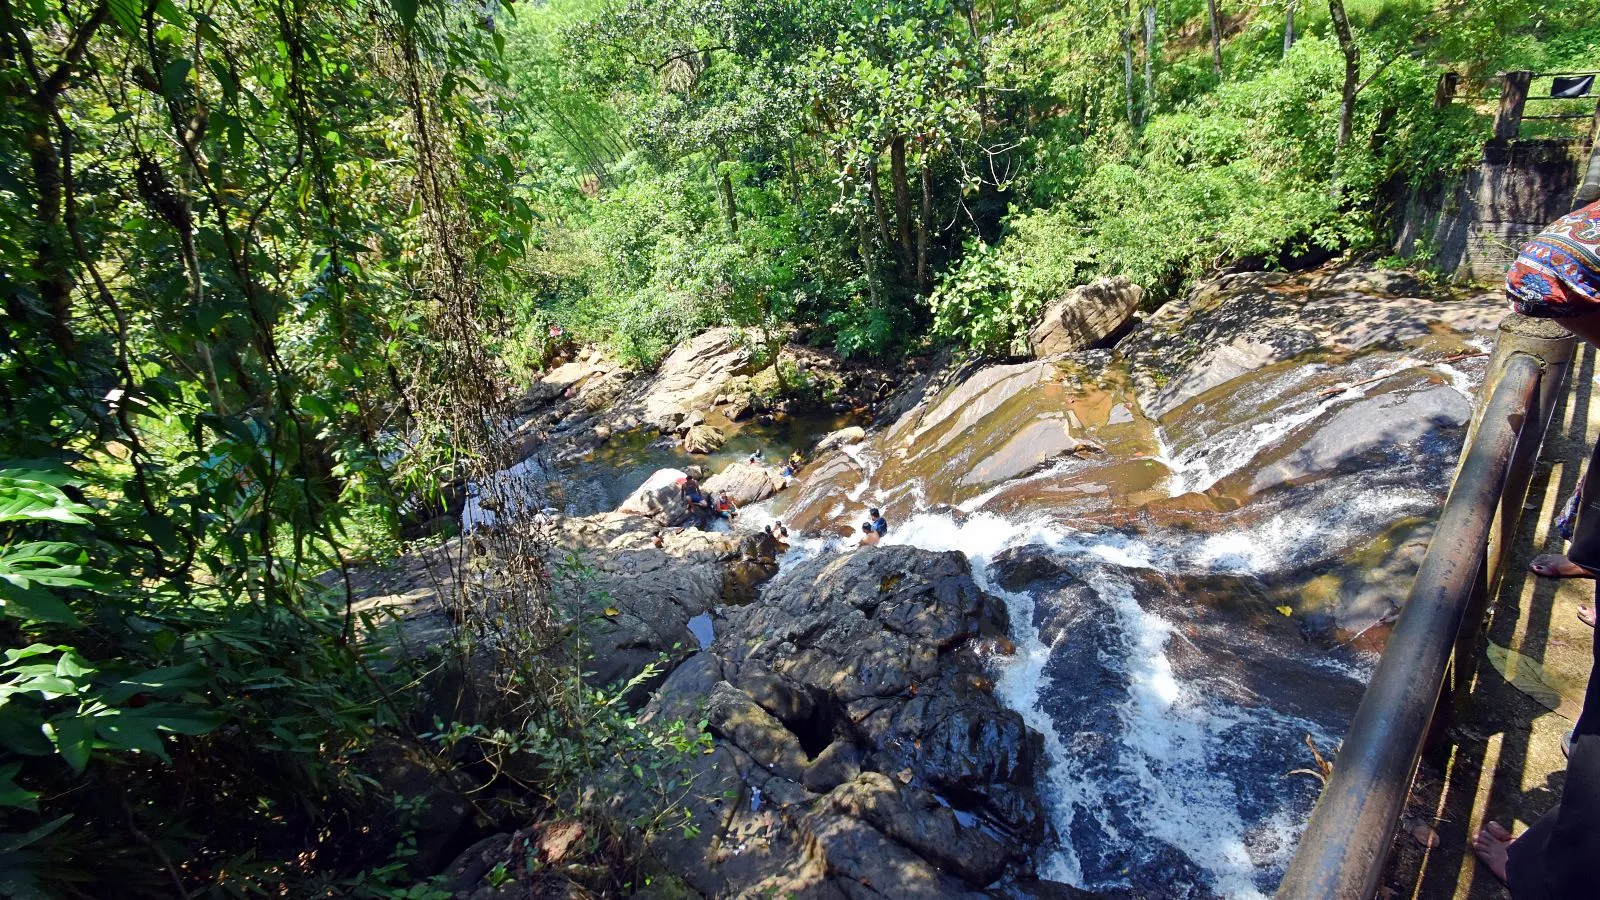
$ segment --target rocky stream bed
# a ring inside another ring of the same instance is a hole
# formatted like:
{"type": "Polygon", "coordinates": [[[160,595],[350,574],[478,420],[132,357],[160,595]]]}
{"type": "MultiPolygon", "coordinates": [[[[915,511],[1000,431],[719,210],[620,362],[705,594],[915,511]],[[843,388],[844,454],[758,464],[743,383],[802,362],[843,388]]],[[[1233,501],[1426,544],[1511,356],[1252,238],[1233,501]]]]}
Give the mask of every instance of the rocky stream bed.
{"type": "MultiPolygon", "coordinates": [[[[534,480],[566,504],[552,515],[564,547],[586,554],[616,610],[595,642],[597,679],[623,680],[662,656],[667,669],[636,697],[645,717],[704,721],[715,748],[695,761],[691,805],[701,826],[693,837],[663,833],[648,848],[682,896],[909,897],[969,896],[1262,897],[1274,890],[1318,790],[1307,742],[1331,752],[1354,710],[1442,502],[1502,304],[1491,294],[1426,299],[1408,276],[1383,271],[1229,275],[1129,326],[1127,298],[1102,289],[1119,313],[1097,319],[1116,346],[1081,349],[1036,332],[1039,358],[993,363],[955,361],[849,375],[853,399],[809,420],[755,400],[748,351],[725,330],[683,345],[653,377],[633,376],[593,352],[551,371],[519,407],[531,460],[504,477],[534,480]],[[687,530],[671,470],[698,459],[747,507],[730,533],[687,530]],[[793,484],[737,459],[763,445],[771,460],[852,423],[812,456],[793,484]],[[852,534],[870,505],[884,509],[892,528],[880,546],[856,549],[852,534]],[[775,519],[790,527],[793,545],[780,555],[759,531],[775,519]],[[709,426],[723,455],[685,454],[709,426]]],[[[440,627],[441,610],[415,581],[371,588],[367,605],[402,604],[413,628],[440,627]]],[[[477,866],[514,838],[499,836],[474,847],[455,868],[461,897],[496,897],[477,866]]],[[[472,487],[461,515],[467,529],[493,524],[472,487]]]]}

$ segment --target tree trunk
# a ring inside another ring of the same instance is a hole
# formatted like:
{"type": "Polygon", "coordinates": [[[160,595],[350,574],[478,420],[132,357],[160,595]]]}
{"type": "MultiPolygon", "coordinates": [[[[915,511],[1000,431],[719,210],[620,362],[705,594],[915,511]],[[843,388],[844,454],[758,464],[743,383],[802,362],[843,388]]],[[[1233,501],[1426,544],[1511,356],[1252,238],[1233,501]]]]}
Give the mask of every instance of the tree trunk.
{"type": "Polygon", "coordinates": [[[1340,48],[1345,60],[1336,144],[1336,150],[1342,150],[1350,140],[1352,132],[1354,104],[1359,81],[1360,51],[1354,40],[1342,0],[1329,0],[1330,16],[1340,48]]]}
{"type": "Polygon", "coordinates": [[[720,189],[724,205],[727,224],[730,235],[736,235],[738,231],[737,212],[734,191],[730,175],[725,165],[727,161],[725,157],[720,159],[718,167],[720,169],[719,176],[720,189]]]}
{"type": "Polygon", "coordinates": [[[792,136],[787,141],[787,166],[791,192],[791,203],[798,210],[801,206],[801,190],[795,160],[794,142],[792,136]]]}
{"type": "Polygon", "coordinates": [[[1156,0],[1147,0],[1143,13],[1144,27],[1143,31],[1144,43],[1144,83],[1145,101],[1143,119],[1147,120],[1153,106],[1155,97],[1153,63],[1156,52],[1156,37],[1157,9],[1156,0]]]}
{"type": "Polygon", "coordinates": [[[1223,78],[1223,68],[1221,46],[1221,38],[1222,22],[1218,7],[1217,0],[1207,0],[1211,49],[1213,70],[1218,80],[1223,78]]]}
{"type": "Polygon", "coordinates": [[[1296,40],[1295,25],[1295,16],[1298,0],[1289,0],[1287,7],[1283,41],[1283,52],[1286,56],[1296,40]]]}
{"type": "Polygon", "coordinates": [[[890,236],[887,212],[884,205],[879,178],[876,156],[867,164],[867,172],[869,183],[869,192],[880,242],[885,248],[894,246],[890,236]]]}
{"type": "Polygon", "coordinates": [[[877,291],[869,229],[864,216],[858,208],[855,214],[858,234],[859,250],[863,263],[864,274],[867,284],[869,297],[873,305],[877,306],[877,291]]]}
{"type": "Polygon", "coordinates": [[[911,234],[912,217],[906,157],[906,138],[898,134],[891,140],[891,178],[895,201],[896,231],[903,276],[908,280],[912,275],[913,252],[911,234]]]}
{"type": "Polygon", "coordinates": [[[932,217],[931,158],[925,153],[921,168],[921,213],[917,226],[917,283],[925,296],[931,293],[931,279],[928,268],[928,227],[932,217]]]}
{"type": "Polygon", "coordinates": [[[1123,54],[1126,115],[1131,126],[1138,127],[1139,123],[1136,116],[1134,89],[1133,34],[1130,21],[1131,15],[1128,0],[1124,0],[1122,7],[1122,17],[1120,35],[1123,54]]]}

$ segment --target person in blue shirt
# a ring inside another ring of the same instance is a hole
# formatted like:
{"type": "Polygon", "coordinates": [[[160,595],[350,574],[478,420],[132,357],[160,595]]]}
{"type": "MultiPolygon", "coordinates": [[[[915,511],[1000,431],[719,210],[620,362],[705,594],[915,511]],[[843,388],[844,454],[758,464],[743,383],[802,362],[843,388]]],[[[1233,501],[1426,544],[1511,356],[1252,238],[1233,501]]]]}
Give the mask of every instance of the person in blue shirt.
{"type": "Polygon", "coordinates": [[[885,536],[889,527],[878,508],[873,508],[869,510],[870,516],[870,526],[875,533],[880,537],[885,536]]]}

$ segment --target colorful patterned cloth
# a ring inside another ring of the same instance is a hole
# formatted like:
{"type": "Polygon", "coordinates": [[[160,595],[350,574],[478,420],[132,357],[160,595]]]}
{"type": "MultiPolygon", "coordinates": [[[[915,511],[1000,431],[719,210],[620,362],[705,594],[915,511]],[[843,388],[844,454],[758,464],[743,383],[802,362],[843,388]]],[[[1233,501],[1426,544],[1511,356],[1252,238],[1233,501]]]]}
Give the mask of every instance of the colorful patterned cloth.
{"type": "Polygon", "coordinates": [[[1544,318],[1567,318],[1600,311],[1600,201],[1573,212],[1558,220],[1523,246],[1507,274],[1506,287],[1514,308],[1525,315],[1544,318]]]}

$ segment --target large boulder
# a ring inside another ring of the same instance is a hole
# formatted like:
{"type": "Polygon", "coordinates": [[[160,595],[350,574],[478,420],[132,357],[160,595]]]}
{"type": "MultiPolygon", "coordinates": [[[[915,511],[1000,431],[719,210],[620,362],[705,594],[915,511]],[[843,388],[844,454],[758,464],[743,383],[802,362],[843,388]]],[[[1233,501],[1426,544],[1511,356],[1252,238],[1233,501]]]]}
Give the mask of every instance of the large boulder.
{"type": "Polygon", "coordinates": [[[629,515],[645,517],[662,526],[679,526],[691,519],[691,510],[684,498],[680,483],[686,476],[685,472],[675,469],[660,469],[655,472],[618,507],[617,512],[629,515]]]}
{"type": "Polygon", "coordinates": [[[862,442],[866,437],[865,429],[860,426],[849,426],[827,434],[817,442],[813,452],[818,453],[826,452],[843,446],[856,444],[862,442]]]}
{"type": "Polygon", "coordinates": [[[684,437],[684,449],[688,452],[694,454],[709,454],[721,448],[726,441],[726,437],[722,431],[714,425],[708,424],[698,424],[688,429],[684,437]]]}
{"type": "MultiPolygon", "coordinates": [[[[976,586],[963,555],[887,546],[798,563],[749,607],[727,610],[715,645],[678,667],[645,711],[647,721],[705,722],[713,741],[712,752],[694,756],[684,807],[695,812],[697,831],[675,829],[651,837],[652,854],[706,896],[925,897],[976,897],[985,887],[1010,875],[1030,875],[1031,854],[1048,831],[1035,787],[1041,776],[1042,738],[995,697],[981,647],[1007,631],[1005,605],[976,586]]],[[[638,815],[642,797],[618,796],[619,812],[638,815]]]]}
{"type": "Polygon", "coordinates": [[[764,500],[772,496],[785,486],[785,480],[772,469],[764,465],[742,461],[731,464],[704,482],[704,488],[708,495],[715,496],[726,492],[734,503],[741,507],[764,500]]]}
{"type": "Polygon", "coordinates": [[[1075,288],[1047,307],[1039,323],[1028,334],[1029,351],[1037,358],[1088,349],[1110,337],[1125,325],[1139,306],[1144,293],[1141,287],[1120,276],[1115,278],[1105,278],[1075,288]]]}
{"type": "Polygon", "coordinates": [[[654,377],[642,386],[639,393],[624,399],[623,405],[630,407],[645,423],[667,431],[677,431],[683,419],[692,411],[707,409],[732,378],[749,371],[753,357],[742,333],[736,329],[724,327],[709,330],[679,345],[661,364],[654,377]]]}

